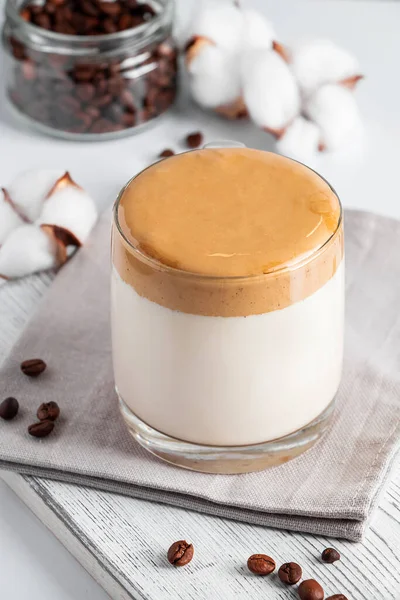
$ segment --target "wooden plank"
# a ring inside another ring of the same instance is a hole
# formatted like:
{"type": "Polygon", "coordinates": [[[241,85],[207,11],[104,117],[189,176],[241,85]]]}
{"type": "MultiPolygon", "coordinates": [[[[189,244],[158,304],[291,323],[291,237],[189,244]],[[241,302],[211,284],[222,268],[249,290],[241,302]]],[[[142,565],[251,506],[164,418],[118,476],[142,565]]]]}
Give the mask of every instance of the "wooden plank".
{"type": "MultiPolygon", "coordinates": [[[[269,598],[273,600],[297,597],[294,589],[284,588],[275,574],[267,579],[256,578],[247,572],[246,559],[253,552],[265,552],[274,557],[278,564],[294,559],[303,566],[305,577],[316,577],[325,588],[327,595],[340,592],[355,600],[400,600],[400,474],[397,470],[375,513],[364,542],[360,544],[253,526],[85,488],[40,479],[16,477],[19,483],[12,485],[17,492],[114,598],[129,598],[152,600],[183,596],[188,600],[205,600],[215,596],[226,598],[269,598]],[[194,542],[196,550],[194,562],[185,569],[172,569],[165,560],[165,553],[170,543],[182,537],[194,542]],[[329,545],[336,547],[342,553],[342,562],[325,566],[318,559],[322,549],[329,545]]],[[[52,280],[52,274],[42,274],[0,287],[0,361],[5,356],[52,280]]]]}
{"type": "MultiPolygon", "coordinates": [[[[398,474],[385,496],[363,544],[332,540],[319,536],[303,535],[248,525],[94,490],[45,480],[25,478],[31,490],[57,516],[62,527],[49,524],[65,544],[61,531],[67,530],[73,534],[74,542],[66,545],[81,561],[82,547],[92,558],[83,563],[103,586],[105,574],[110,574],[128,592],[128,597],[152,600],[169,598],[171,589],[191,600],[206,600],[219,594],[226,599],[243,597],[281,599],[297,596],[282,585],[275,574],[266,580],[252,576],[246,569],[246,559],[252,552],[266,552],[275,558],[278,564],[293,559],[303,566],[305,576],[318,578],[327,593],[342,592],[353,600],[396,599],[400,598],[399,547],[398,525],[400,510],[397,504],[396,536],[391,516],[387,516],[385,509],[390,500],[391,489],[399,489],[400,479],[398,474]],[[179,538],[186,538],[195,544],[195,559],[187,569],[172,569],[166,561],[166,551],[171,542],[179,538]],[[332,544],[341,552],[342,560],[334,565],[324,565],[319,558],[322,548],[332,544]],[[103,581],[99,580],[98,566],[103,565],[103,581]]],[[[117,588],[106,587],[112,598],[117,598],[117,588]]]]}

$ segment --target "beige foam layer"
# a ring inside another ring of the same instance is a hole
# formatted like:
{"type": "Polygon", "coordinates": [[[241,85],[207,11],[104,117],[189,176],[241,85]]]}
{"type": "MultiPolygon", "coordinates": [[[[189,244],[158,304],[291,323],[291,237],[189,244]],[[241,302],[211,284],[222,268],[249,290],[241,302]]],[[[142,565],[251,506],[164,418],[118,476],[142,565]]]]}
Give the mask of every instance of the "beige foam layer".
{"type": "Polygon", "coordinates": [[[197,151],[183,154],[161,162],[145,170],[129,183],[122,194],[115,212],[120,230],[114,225],[113,238],[113,262],[120,276],[141,295],[163,306],[188,313],[204,315],[239,316],[264,313],[283,308],[312,294],[333,276],[342,260],[343,250],[343,233],[340,221],[340,204],[336,195],[325,181],[305,166],[274,154],[247,149],[229,148],[197,151]]]}
{"type": "Polygon", "coordinates": [[[307,263],[290,271],[244,278],[220,278],[200,277],[175,270],[156,263],[134,253],[113,225],[112,250],[113,264],[123,280],[130,285],[142,296],[165,307],[187,313],[210,316],[244,316],[264,313],[284,308],[309,296],[325,284],[335,273],[343,258],[343,230],[341,225],[332,239],[307,263]]]}
{"type": "Polygon", "coordinates": [[[161,161],[142,172],[128,184],[118,206],[118,218],[125,237],[135,246],[162,263],[190,272],[219,276],[242,276],[265,273],[297,262],[310,255],[323,245],[335,231],[340,217],[340,206],[336,195],[323,179],[304,165],[275,154],[246,148],[226,148],[222,149],[207,149],[189,152],[161,161]]]}

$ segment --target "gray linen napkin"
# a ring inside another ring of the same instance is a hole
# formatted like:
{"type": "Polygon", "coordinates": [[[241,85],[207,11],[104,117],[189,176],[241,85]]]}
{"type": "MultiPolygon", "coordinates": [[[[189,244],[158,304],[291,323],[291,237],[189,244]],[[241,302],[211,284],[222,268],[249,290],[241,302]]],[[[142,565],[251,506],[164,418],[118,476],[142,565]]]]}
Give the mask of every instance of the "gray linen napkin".
{"type": "Polygon", "coordinates": [[[347,313],[345,368],[333,424],[326,436],[311,450],[292,462],[260,473],[232,476],[198,474],[173,467],[153,457],[134,442],[128,433],[119,414],[113,384],[109,327],[109,213],[103,215],[89,242],[58,275],[0,372],[1,397],[15,396],[21,401],[21,413],[13,422],[0,422],[0,468],[90,486],[256,524],[360,540],[395,457],[400,431],[400,222],[362,212],[348,211],[346,215],[347,313]],[[41,401],[57,400],[62,409],[62,416],[51,436],[41,441],[29,437],[26,431],[41,401]],[[37,380],[26,378],[19,370],[20,361],[30,357],[40,357],[48,362],[48,370],[37,380]]]}

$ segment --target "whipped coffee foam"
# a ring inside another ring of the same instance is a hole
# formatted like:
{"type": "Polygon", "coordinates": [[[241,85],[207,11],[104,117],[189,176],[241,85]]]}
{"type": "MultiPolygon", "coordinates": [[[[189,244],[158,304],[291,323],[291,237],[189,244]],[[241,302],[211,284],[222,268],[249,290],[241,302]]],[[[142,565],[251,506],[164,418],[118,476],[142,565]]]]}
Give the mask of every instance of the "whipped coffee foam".
{"type": "Polygon", "coordinates": [[[134,415],[153,428],[176,439],[210,446],[236,446],[257,444],[277,439],[303,428],[324,412],[335,396],[340,381],[342,364],[344,287],[343,234],[340,203],[335,193],[323,179],[306,167],[279,155],[242,148],[197,150],[169,158],[143,171],[126,186],[117,204],[113,230],[112,321],[115,382],[121,398],[134,415]]]}

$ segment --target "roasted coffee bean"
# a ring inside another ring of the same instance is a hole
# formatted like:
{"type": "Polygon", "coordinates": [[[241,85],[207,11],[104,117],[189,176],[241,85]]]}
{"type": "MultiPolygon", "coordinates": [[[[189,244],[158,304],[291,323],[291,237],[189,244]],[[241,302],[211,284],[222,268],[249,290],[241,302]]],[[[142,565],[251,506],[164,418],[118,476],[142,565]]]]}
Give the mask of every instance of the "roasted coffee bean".
{"type": "Polygon", "coordinates": [[[42,5],[36,4],[31,4],[29,7],[30,11],[32,15],[37,15],[41,13],[43,9],[42,5]]]}
{"type": "Polygon", "coordinates": [[[57,13],[57,8],[54,4],[48,3],[46,3],[43,7],[44,11],[49,15],[51,16],[57,13]]]}
{"type": "Polygon", "coordinates": [[[92,26],[90,22],[93,19],[95,27],[98,23],[98,19],[94,17],[89,17],[86,15],[78,13],[74,13],[71,18],[71,24],[74,29],[78,35],[85,35],[89,31],[92,26]]]}
{"type": "Polygon", "coordinates": [[[323,562],[331,564],[339,560],[340,560],[340,553],[336,550],[332,548],[327,548],[321,553],[321,558],[323,562]]]}
{"type": "Polygon", "coordinates": [[[30,21],[32,17],[31,14],[31,13],[28,7],[24,8],[20,11],[20,15],[24,21],[30,21]]]}
{"type": "Polygon", "coordinates": [[[121,30],[125,30],[131,28],[133,25],[133,17],[129,14],[127,13],[123,13],[119,18],[118,23],[118,29],[121,30]]]}
{"type": "Polygon", "coordinates": [[[93,80],[93,83],[96,89],[96,95],[99,96],[103,95],[108,92],[107,79],[106,81],[105,77],[103,73],[98,73],[94,76],[93,80]]]}
{"type": "Polygon", "coordinates": [[[119,96],[122,92],[123,91],[126,84],[125,80],[121,77],[117,76],[113,76],[112,78],[108,80],[107,84],[109,93],[110,93],[114,96],[119,96]]]}
{"type": "Polygon", "coordinates": [[[111,94],[105,94],[99,97],[95,97],[91,102],[92,105],[98,108],[102,108],[109,105],[113,100],[113,98],[111,94]]]}
{"type": "Polygon", "coordinates": [[[44,12],[40,13],[34,17],[34,23],[38,26],[48,30],[51,28],[51,21],[49,15],[44,12]]]}
{"type": "Polygon", "coordinates": [[[144,22],[144,20],[142,16],[132,16],[132,23],[131,27],[133,28],[142,25],[144,22]]]}
{"type": "Polygon", "coordinates": [[[137,8],[138,2],[138,0],[125,0],[125,4],[126,6],[129,10],[133,10],[137,8]]]}
{"type": "Polygon", "coordinates": [[[83,13],[89,16],[95,17],[99,17],[100,11],[96,4],[90,0],[81,0],[80,5],[80,7],[83,13]]]}
{"type": "Polygon", "coordinates": [[[165,158],[170,157],[176,154],[175,153],[172,149],[164,149],[159,155],[160,158],[165,158]]]}
{"type": "Polygon", "coordinates": [[[308,579],[310,580],[305,580],[299,585],[298,589],[298,593],[301,600],[324,600],[324,592],[322,587],[317,581],[313,579],[308,579]]]}
{"type": "Polygon", "coordinates": [[[69,109],[71,112],[79,111],[81,107],[80,101],[70,95],[64,95],[59,97],[58,101],[61,107],[69,109]]]}
{"type": "Polygon", "coordinates": [[[175,98],[175,90],[171,89],[172,90],[163,90],[159,91],[156,98],[155,107],[157,114],[165,111],[173,102],[175,98]]]}
{"type": "Polygon", "coordinates": [[[104,33],[109,34],[110,34],[114,33],[118,31],[118,27],[117,26],[112,19],[104,19],[102,23],[104,31],[104,33]]]}
{"type": "Polygon", "coordinates": [[[136,121],[136,117],[134,113],[126,113],[122,115],[121,120],[122,124],[126,127],[132,127],[135,125],[136,121]]]}
{"type": "Polygon", "coordinates": [[[45,420],[31,425],[28,428],[28,434],[34,437],[41,438],[48,436],[52,432],[54,428],[54,422],[49,420],[45,420]]]}
{"type": "Polygon", "coordinates": [[[25,50],[23,44],[21,43],[13,37],[12,36],[8,38],[13,56],[18,60],[23,60],[27,57],[26,56],[25,50]]]}
{"type": "Polygon", "coordinates": [[[274,571],[276,567],[276,563],[272,558],[267,555],[263,554],[253,554],[248,558],[247,565],[249,570],[253,573],[257,575],[266,576],[270,574],[274,571]]]}
{"type": "Polygon", "coordinates": [[[105,1],[99,1],[98,4],[100,11],[107,15],[114,17],[119,16],[122,10],[122,8],[120,2],[116,1],[111,2],[105,1]]]}
{"type": "Polygon", "coordinates": [[[30,377],[36,377],[43,373],[47,366],[45,362],[41,359],[36,358],[34,359],[29,359],[22,362],[20,366],[21,369],[24,374],[30,377]]]}
{"type": "Polygon", "coordinates": [[[78,85],[76,89],[76,94],[81,101],[86,102],[90,102],[94,96],[95,94],[95,89],[93,85],[89,83],[85,83],[78,85]]]}
{"type": "Polygon", "coordinates": [[[101,113],[100,109],[99,109],[96,107],[92,106],[88,106],[85,110],[85,114],[93,120],[98,119],[101,113]]]}
{"type": "Polygon", "coordinates": [[[56,24],[53,29],[55,32],[68,35],[74,35],[75,31],[73,27],[67,22],[62,22],[56,24]]]}
{"type": "Polygon", "coordinates": [[[54,421],[59,417],[60,413],[60,409],[58,405],[55,401],[51,401],[47,403],[42,403],[39,407],[37,411],[37,416],[39,421],[43,421],[47,420],[54,421]]]}
{"type": "Polygon", "coordinates": [[[169,87],[171,83],[171,79],[170,75],[162,73],[158,71],[154,71],[154,72],[149,74],[149,80],[153,82],[156,86],[161,88],[165,88],[169,87]]]}
{"type": "Polygon", "coordinates": [[[335,594],[325,599],[328,600],[348,600],[348,599],[345,595],[341,594],[335,594]]]}
{"type": "Polygon", "coordinates": [[[193,149],[198,147],[202,144],[203,140],[203,136],[201,132],[194,132],[186,136],[186,143],[188,147],[193,149]]]}
{"type": "Polygon", "coordinates": [[[0,418],[7,420],[11,420],[17,415],[19,408],[19,404],[17,400],[13,397],[9,397],[5,399],[0,403],[0,418]]]}
{"type": "Polygon", "coordinates": [[[279,569],[278,576],[281,582],[288,585],[293,585],[297,583],[301,580],[302,574],[302,568],[297,563],[293,562],[284,563],[279,569]]]}
{"type": "Polygon", "coordinates": [[[136,110],[135,109],[134,95],[127,89],[125,89],[121,92],[120,96],[120,100],[123,105],[128,109],[132,111],[136,110]]]}
{"type": "Polygon", "coordinates": [[[96,35],[97,33],[97,29],[99,25],[99,19],[96,17],[91,17],[87,16],[86,19],[85,23],[84,28],[85,35],[92,35],[92,34],[96,35]]]}
{"type": "Polygon", "coordinates": [[[181,540],[172,544],[169,549],[167,555],[168,560],[172,565],[180,567],[180,566],[184,566],[192,560],[194,552],[193,544],[188,544],[185,540],[181,540]]]}
{"type": "Polygon", "coordinates": [[[81,82],[88,82],[93,78],[96,73],[95,67],[88,65],[75,65],[75,66],[72,72],[72,76],[76,81],[81,82]]]}
{"type": "Polygon", "coordinates": [[[70,22],[74,13],[74,11],[67,5],[63,5],[62,7],[58,8],[55,14],[54,15],[54,21],[59,24],[62,23],[66,23],[70,24],[70,22]]]}

